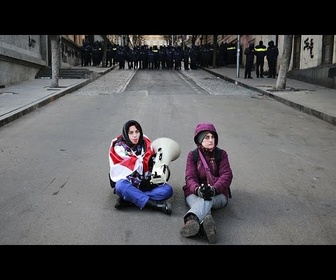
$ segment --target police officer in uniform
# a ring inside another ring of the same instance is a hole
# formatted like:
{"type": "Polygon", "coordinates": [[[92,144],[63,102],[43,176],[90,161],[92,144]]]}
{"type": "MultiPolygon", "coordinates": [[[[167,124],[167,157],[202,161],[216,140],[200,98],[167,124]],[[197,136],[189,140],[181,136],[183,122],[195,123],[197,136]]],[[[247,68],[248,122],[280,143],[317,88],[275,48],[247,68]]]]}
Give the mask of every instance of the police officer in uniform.
{"type": "Polygon", "coordinates": [[[246,57],[245,72],[245,79],[248,78],[253,78],[251,75],[252,70],[254,62],[254,58],[255,54],[254,45],[253,43],[249,43],[249,47],[244,50],[244,53],[246,57]]]}
{"type": "Polygon", "coordinates": [[[255,45],[256,66],[256,74],[257,78],[265,78],[263,77],[264,69],[264,59],[266,55],[267,49],[265,45],[263,45],[263,41],[261,39],[256,47],[255,45]]]}
{"type": "Polygon", "coordinates": [[[185,46],[183,52],[183,56],[184,68],[185,70],[189,70],[189,64],[190,52],[190,48],[187,46],[185,46]]]}
{"type": "Polygon", "coordinates": [[[278,57],[279,52],[277,46],[276,47],[273,40],[271,40],[268,44],[268,46],[266,56],[268,62],[269,70],[269,74],[267,78],[275,78],[276,74],[277,57],[278,57]]]}

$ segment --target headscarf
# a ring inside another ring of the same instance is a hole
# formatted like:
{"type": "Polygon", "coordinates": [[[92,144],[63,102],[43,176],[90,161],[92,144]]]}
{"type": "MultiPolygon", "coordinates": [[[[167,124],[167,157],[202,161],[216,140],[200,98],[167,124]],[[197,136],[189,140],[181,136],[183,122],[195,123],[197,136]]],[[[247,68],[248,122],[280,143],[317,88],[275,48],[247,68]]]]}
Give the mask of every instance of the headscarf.
{"type": "Polygon", "coordinates": [[[143,138],[143,131],[141,126],[137,121],[133,120],[128,120],[124,125],[122,129],[122,140],[124,140],[127,145],[131,148],[134,148],[135,145],[133,144],[129,138],[128,131],[129,133],[129,128],[132,126],[134,126],[139,130],[140,134],[139,140],[137,145],[143,146],[144,143],[143,138]]]}

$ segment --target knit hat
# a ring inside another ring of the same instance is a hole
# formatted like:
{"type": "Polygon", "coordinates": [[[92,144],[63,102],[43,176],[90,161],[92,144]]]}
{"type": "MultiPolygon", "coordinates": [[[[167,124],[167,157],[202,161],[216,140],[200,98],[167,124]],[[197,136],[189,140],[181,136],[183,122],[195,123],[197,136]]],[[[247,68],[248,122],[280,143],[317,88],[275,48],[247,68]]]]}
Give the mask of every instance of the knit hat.
{"type": "Polygon", "coordinates": [[[198,134],[197,139],[197,141],[200,145],[203,141],[203,140],[208,133],[211,133],[211,131],[202,131],[198,134]]]}

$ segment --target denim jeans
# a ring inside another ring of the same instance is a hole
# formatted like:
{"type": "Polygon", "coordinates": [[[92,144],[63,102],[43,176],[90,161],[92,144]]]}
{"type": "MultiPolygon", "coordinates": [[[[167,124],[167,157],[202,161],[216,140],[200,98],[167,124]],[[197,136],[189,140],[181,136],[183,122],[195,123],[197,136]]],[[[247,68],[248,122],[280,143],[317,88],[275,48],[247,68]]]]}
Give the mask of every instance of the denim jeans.
{"type": "Polygon", "coordinates": [[[133,203],[142,210],[144,208],[149,198],[150,199],[160,201],[166,200],[172,196],[173,192],[173,188],[167,183],[159,185],[155,188],[151,190],[147,191],[143,191],[133,186],[131,182],[125,179],[123,179],[116,182],[115,189],[116,194],[121,197],[125,200],[133,203]]]}
{"type": "Polygon", "coordinates": [[[228,201],[227,197],[225,195],[221,194],[215,196],[210,200],[205,200],[194,194],[191,194],[185,198],[186,203],[189,207],[190,208],[186,214],[183,216],[185,217],[190,213],[192,213],[196,215],[199,219],[201,223],[202,223],[206,215],[212,214],[211,213],[211,209],[217,209],[222,208],[227,205],[228,201]]]}

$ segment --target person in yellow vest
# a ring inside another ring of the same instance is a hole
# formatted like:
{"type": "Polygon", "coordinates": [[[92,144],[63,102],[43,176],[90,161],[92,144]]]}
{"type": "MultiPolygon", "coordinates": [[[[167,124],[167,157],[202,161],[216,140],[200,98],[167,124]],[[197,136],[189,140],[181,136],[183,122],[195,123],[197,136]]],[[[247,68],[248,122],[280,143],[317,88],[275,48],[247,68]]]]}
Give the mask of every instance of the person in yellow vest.
{"type": "Polygon", "coordinates": [[[267,51],[267,49],[262,40],[260,40],[258,45],[255,46],[255,51],[254,53],[256,57],[256,74],[257,78],[264,78],[263,74],[264,72],[264,59],[266,55],[267,51]]]}

